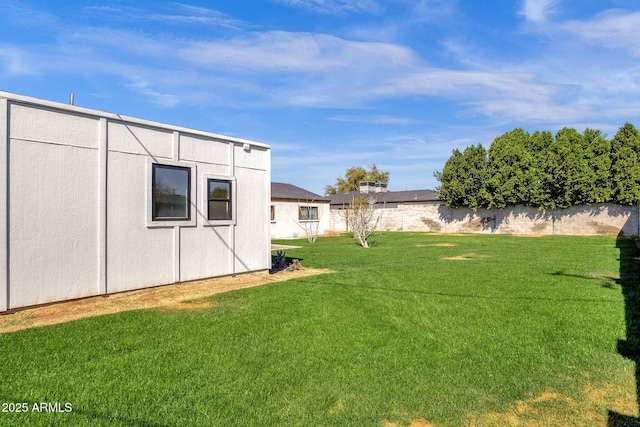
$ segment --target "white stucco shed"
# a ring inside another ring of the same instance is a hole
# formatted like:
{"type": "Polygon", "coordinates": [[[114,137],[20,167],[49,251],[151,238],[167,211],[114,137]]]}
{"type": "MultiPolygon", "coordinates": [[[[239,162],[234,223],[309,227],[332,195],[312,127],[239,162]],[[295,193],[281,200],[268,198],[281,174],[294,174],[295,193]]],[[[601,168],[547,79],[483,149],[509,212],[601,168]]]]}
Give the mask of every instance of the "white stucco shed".
{"type": "Polygon", "coordinates": [[[0,261],[0,312],[27,306],[211,277],[269,269],[271,265],[269,227],[270,191],[270,146],[259,143],[6,93],[0,91],[0,261]]]}

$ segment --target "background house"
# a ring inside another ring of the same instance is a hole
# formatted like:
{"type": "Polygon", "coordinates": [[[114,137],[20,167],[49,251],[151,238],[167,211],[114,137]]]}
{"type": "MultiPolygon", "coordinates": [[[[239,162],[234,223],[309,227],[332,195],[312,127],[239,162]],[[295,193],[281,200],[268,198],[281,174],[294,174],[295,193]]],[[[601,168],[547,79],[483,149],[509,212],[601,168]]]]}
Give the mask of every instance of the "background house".
{"type": "Polygon", "coordinates": [[[271,210],[270,214],[271,224],[271,239],[285,239],[307,237],[308,233],[318,235],[325,234],[329,229],[330,222],[329,199],[290,184],[273,182],[271,186],[271,210]]]}
{"type": "Polygon", "coordinates": [[[107,113],[0,92],[0,291],[0,311],[38,304],[136,289],[177,282],[267,269],[271,266],[268,216],[270,187],[270,147],[264,144],[107,113]]]}

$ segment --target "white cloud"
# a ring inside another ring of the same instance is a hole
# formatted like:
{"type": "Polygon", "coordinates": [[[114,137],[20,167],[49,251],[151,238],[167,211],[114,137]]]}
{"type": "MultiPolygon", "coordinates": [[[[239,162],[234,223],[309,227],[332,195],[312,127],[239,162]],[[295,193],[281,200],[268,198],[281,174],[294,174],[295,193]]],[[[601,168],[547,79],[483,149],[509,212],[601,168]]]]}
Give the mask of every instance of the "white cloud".
{"type": "Polygon", "coordinates": [[[141,81],[132,85],[135,91],[145,95],[151,99],[153,103],[161,107],[170,108],[174,107],[180,103],[177,96],[169,93],[162,93],[158,91],[149,88],[149,83],[141,81]]]}
{"type": "Polygon", "coordinates": [[[164,14],[160,13],[151,14],[149,19],[164,21],[173,23],[190,25],[194,24],[203,25],[211,25],[235,30],[247,28],[248,24],[240,20],[235,19],[224,13],[211,9],[183,4],[178,3],[177,5],[182,13],[168,13],[164,14]]]}
{"type": "Polygon", "coordinates": [[[10,76],[23,75],[37,75],[39,71],[29,58],[28,53],[22,50],[9,45],[0,45],[0,69],[4,69],[3,73],[10,76]]]}
{"type": "Polygon", "coordinates": [[[375,0],[276,0],[277,2],[286,4],[293,7],[304,9],[317,14],[339,15],[350,14],[374,14],[378,13],[380,9],[375,0]]]}
{"type": "Polygon", "coordinates": [[[597,45],[606,48],[613,48],[625,50],[636,56],[640,56],[640,12],[632,12],[618,9],[616,10],[610,10],[597,15],[592,19],[584,21],[568,21],[560,25],[560,29],[577,37],[589,43],[597,45]]]}
{"type": "MultiPolygon", "coordinates": [[[[585,21],[572,21],[551,25],[572,36],[565,47],[558,47],[518,64],[488,59],[459,42],[444,43],[458,60],[456,68],[430,66],[416,51],[400,44],[358,41],[329,34],[277,31],[231,33],[225,38],[211,36],[204,40],[105,28],[80,27],[71,32],[59,31],[57,44],[18,48],[11,45],[0,45],[3,72],[8,75],[54,72],[91,76],[114,75],[135,91],[166,107],[172,107],[181,103],[229,105],[236,107],[259,106],[306,106],[343,108],[362,107],[379,100],[424,97],[444,98],[458,105],[458,114],[508,121],[556,122],[560,120],[594,120],[614,114],[611,105],[616,105],[616,113],[632,114],[637,110],[634,101],[640,93],[640,67],[619,67],[613,80],[606,63],[596,63],[590,68],[566,59],[573,40],[610,47],[637,49],[640,44],[640,14],[611,11],[585,21]]],[[[334,115],[330,120],[385,124],[416,124],[418,122],[392,114],[375,115],[334,115]]],[[[215,11],[182,5],[176,16],[228,19],[215,11]]],[[[527,1],[529,17],[545,15],[556,4],[551,1],[527,1]]]]}
{"type": "Polygon", "coordinates": [[[10,20],[15,25],[19,25],[34,28],[41,28],[46,27],[52,24],[56,21],[55,17],[34,7],[30,7],[23,4],[23,2],[17,1],[0,1],[0,7],[4,20],[10,20]]]}
{"type": "Polygon", "coordinates": [[[167,10],[163,11],[163,3],[158,3],[154,8],[152,12],[142,7],[135,7],[123,5],[117,6],[86,6],[82,11],[91,16],[98,16],[115,22],[142,21],[159,21],[167,24],[188,25],[205,25],[209,27],[217,27],[226,29],[237,30],[249,27],[249,25],[243,21],[235,19],[229,15],[213,9],[178,3],[171,3],[171,7],[167,10]]]}
{"type": "MultiPolygon", "coordinates": [[[[490,105],[484,113],[493,117],[498,111],[496,99],[540,105],[549,102],[560,91],[556,86],[538,82],[534,74],[514,71],[470,70],[459,70],[429,67],[410,49],[396,44],[347,40],[333,35],[277,31],[252,33],[231,39],[202,41],[153,37],[132,31],[85,28],[72,33],[62,44],[48,54],[32,55],[29,62],[45,64],[52,69],[72,69],[79,74],[114,74],[130,82],[130,87],[167,107],[202,99],[203,92],[219,102],[229,102],[275,106],[358,107],[373,100],[421,96],[445,97],[471,105],[474,112],[482,113],[484,104],[490,105]],[[108,59],[101,56],[108,51],[108,59]],[[142,59],[146,66],[138,65],[142,59]],[[224,96],[232,92],[234,96],[224,96]]],[[[395,116],[377,116],[366,119],[378,123],[411,123],[395,116]]],[[[509,106],[504,103],[503,113],[509,116],[509,106]]],[[[20,52],[14,52],[11,57],[20,58],[20,52]]],[[[337,117],[336,120],[348,120],[348,117],[337,117]]]]}
{"type": "Polygon", "coordinates": [[[368,69],[376,65],[384,68],[409,66],[415,61],[412,50],[400,46],[386,43],[352,41],[326,34],[301,33],[278,31],[260,33],[252,33],[248,36],[240,38],[189,43],[183,47],[178,47],[176,53],[184,60],[214,67],[231,67],[259,72],[297,72],[336,71],[341,68],[345,69],[368,69]]]}
{"type": "Polygon", "coordinates": [[[405,125],[421,123],[422,121],[407,118],[388,115],[341,115],[329,117],[329,120],[344,122],[352,122],[376,124],[395,125],[405,125]]]}
{"type": "Polygon", "coordinates": [[[558,0],[523,0],[522,10],[521,8],[520,14],[524,16],[526,20],[536,23],[541,23],[546,21],[548,16],[549,15],[554,12],[554,9],[558,0]]]}

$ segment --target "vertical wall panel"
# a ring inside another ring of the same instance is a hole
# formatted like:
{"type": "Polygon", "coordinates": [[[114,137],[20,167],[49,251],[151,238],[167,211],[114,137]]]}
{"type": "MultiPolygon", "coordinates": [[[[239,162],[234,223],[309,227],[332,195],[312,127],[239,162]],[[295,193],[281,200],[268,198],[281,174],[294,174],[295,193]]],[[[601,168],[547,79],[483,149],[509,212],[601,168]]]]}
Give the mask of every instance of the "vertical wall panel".
{"type": "Polygon", "coordinates": [[[151,190],[146,181],[147,157],[109,151],[108,167],[107,252],[107,277],[108,289],[110,293],[166,284],[174,282],[174,227],[146,228],[146,192],[151,190]]]}
{"type": "Polygon", "coordinates": [[[107,173],[108,147],[108,135],[107,131],[108,125],[106,118],[101,118],[99,129],[99,185],[97,197],[98,197],[98,237],[98,272],[99,294],[105,294],[108,292],[107,285],[107,274],[106,270],[107,260],[107,250],[106,246],[107,242],[107,173]]]}
{"type": "MultiPolygon", "coordinates": [[[[97,282],[98,260],[96,255],[98,220],[97,209],[98,168],[99,162],[97,150],[70,146],[46,144],[12,139],[10,143],[10,208],[12,212],[10,220],[10,257],[9,261],[10,303],[12,308],[87,296],[97,294],[99,287],[97,282]]],[[[95,140],[97,130],[92,134],[95,140]]]]}
{"type": "Polygon", "coordinates": [[[236,173],[238,190],[237,213],[237,225],[235,229],[235,248],[234,253],[236,273],[266,269],[270,267],[265,251],[269,252],[269,208],[270,204],[269,191],[263,183],[268,179],[268,172],[261,170],[236,168],[236,173]]]}
{"type": "Polygon", "coordinates": [[[9,288],[10,284],[8,274],[8,220],[9,216],[8,207],[8,157],[8,103],[6,99],[0,99],[0,312],[5,311],[9,308],[8,304],[9,288]]]}

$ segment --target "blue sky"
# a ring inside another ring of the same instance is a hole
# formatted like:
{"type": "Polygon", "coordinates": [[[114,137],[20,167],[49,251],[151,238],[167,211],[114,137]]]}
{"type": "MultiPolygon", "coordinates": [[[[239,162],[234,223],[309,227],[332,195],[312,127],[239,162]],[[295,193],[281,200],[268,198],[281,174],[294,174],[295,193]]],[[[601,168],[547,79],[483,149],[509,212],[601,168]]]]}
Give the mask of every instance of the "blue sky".
{"type": "Polygon", "coordinates": [[[272,145],[272,181],[293,183],[320,194],[350,167],[374,164],[390,173],[389,190],[436,188],[433,172],[441,169],[453,149],[479,143],[488,146],[495,137],[514,128],[556,131],[565,126],[600,129],[611,137],[627,120],[640,128],[640,5],[637,0],[261,0],[160,2],[120,1],[40,1],[0,0],[0,90],[67,103],[72,92],[79,106],[263,142],[272,145]]]}

